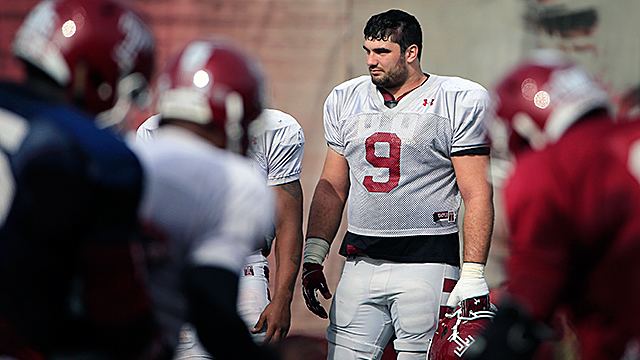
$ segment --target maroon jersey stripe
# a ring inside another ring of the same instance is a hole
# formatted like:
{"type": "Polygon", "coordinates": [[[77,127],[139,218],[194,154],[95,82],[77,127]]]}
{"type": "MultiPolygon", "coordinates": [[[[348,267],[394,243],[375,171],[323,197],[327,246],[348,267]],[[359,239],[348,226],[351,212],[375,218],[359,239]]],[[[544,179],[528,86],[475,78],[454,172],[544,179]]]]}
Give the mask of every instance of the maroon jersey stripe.
{"type": "Polygon", "coordinates": [[[443,284],[443,292],[447,293],[451,293],[457,282],[457,280],[453,279],[445,278],[443,284]]]}

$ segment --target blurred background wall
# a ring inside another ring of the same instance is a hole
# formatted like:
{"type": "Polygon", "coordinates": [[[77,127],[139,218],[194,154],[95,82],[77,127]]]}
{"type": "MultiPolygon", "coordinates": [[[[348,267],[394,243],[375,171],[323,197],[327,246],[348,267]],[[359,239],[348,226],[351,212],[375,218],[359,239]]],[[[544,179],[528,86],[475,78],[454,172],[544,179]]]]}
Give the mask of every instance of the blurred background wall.
{"type": "MultiPolygon", "coordinates": [[[[393,8],[403,9],[415,15],[422,24],[424,36],[422,64],[425,71],[443,75],[454,75],[470,78],[490,89],[499,76],[531,49],[538,47],[553,47],[562,49],[584,64],[606,84],[620,111],[637,112],[638,86],[640,82],[640,24],[635,18],[640,12],[640,1],[630,0],[395,0],[128,0],[144,14],[156,34],[158,48],[158,67],[186,41],[199,36],[217,35],[230,38],[261,60],[268,78],[268,97],[270,106],[286,111],[298,119],[305,131],[306,144],[302,182],[305,195],[305,222],[314,187],[320,173],[326,149],[322,131],[322,104],[330,89],[346,79],[366,73],[364,53],[362,49],[362,29],[370,15],[393,8]]],[[[10,56],[10,42],[25,13],[37,2],[33,0],[3,0],[0,6],[0,77],[16,78],[21,76],[18,65],[10,56]]],[[[506,255],[505,245],[506,231],[502,218],[499,187],[496,187],[496,227],[488,270],[488,281],[493,288],[499,286],[505,278],[500,265],[506,255]]],[[[291,334],[323,335],[327,322],[314,316],[304,306],[298,284],[292,319],[291,334]]],[[[335,288],[342,266],[342,258],[336,254],[344,227],[338,235],[327,263],[327,276],[331,290],[335,288]]]]}

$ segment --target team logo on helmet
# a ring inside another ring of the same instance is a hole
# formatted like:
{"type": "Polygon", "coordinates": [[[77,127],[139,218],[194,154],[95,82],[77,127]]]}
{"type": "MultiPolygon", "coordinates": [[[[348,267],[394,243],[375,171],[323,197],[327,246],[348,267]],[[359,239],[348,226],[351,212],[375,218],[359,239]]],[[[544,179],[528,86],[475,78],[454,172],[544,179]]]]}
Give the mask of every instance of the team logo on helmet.
{"type": "Polygon", "coordinates": [[[453,312],[446,313],[439,323],[433,338],[432,344],[429,353],[429,360],[437,360],[460,359],[477,338],[479,333],[485,328],[495,315],[495,307],[490,304],[488,295],[486,296],[473,298],[464,300],[453,312]]]}

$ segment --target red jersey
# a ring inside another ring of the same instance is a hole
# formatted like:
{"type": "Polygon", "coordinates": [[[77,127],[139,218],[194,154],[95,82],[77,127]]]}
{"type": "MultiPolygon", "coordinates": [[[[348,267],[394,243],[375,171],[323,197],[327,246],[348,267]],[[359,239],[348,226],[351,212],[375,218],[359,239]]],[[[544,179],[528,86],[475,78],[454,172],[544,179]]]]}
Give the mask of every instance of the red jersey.
{"type": "Polygon", "coordinates": [[[536,320],[546,321],[558,310],[569,309],[571,321],[580,340],[583,359],[620,358],[629,339],[640,333],[640,324],[633,312],[640,303],[640,268],[637,264],[640,253],[640,221],[636,218],[640,213],[640,123],[614,124],[607,118],[590,117],[576,124],[557,142],[540,151],[523,154],[505,188],[505,203],[511,237],[510,252],[507,267],[509,282],[508,288],[511,296],[526,308],[536,320]]]}

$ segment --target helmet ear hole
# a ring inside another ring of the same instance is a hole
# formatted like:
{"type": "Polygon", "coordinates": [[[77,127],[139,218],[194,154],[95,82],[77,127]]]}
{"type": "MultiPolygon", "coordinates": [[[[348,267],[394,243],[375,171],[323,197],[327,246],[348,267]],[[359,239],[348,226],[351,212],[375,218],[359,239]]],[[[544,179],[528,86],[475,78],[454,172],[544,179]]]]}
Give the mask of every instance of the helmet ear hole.
{"type": "Polygon", "coordinates": [[[103,101],[107,101],[112,95],[113,94],[113,90],[111,86],[107,83],[103,81],[97,88],[98,97],[103,101]]]}
{"type": "Polygon", "coordinates": [[[72,70],[72,80],[71,85],[73,98],[79,100],[83,99],[86,92],[87,84],[88,84],[87,80],[89,77],[87,66],[84,62],[78,62],[72,70]]]}

